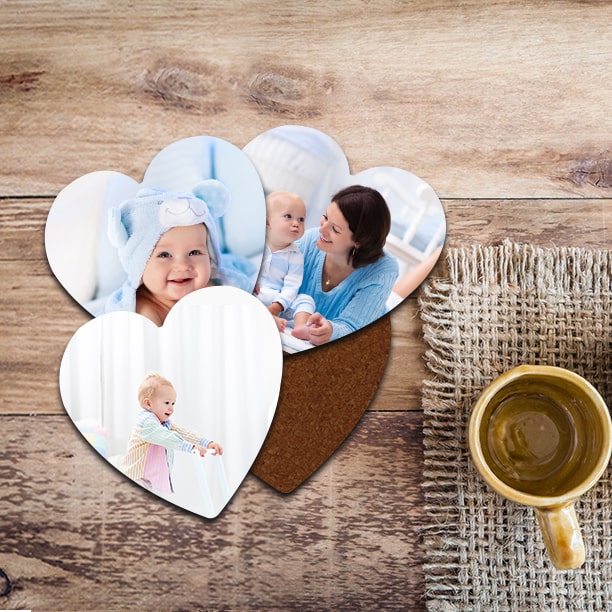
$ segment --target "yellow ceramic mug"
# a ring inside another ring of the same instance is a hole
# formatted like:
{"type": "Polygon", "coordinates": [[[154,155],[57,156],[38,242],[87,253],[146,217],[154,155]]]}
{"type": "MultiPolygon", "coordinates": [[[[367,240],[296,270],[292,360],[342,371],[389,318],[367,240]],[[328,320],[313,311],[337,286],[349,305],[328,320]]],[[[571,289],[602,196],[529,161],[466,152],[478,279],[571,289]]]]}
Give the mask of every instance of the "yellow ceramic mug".
{"type": "Polygon", "coordinates": [[[585,560],[585,550],[573,503],[597,482],[609,463],[611,452],[611,418],[605,402],[593,386],[577,374],[561,368],[546,366],[519,366],[500,376],[483,391],[471,413],[468,428],[468,445],[474,465],[487,484],[499,494],[514,502],[534,508],[549,555],[558,569],[578,568],[585,560]]]}

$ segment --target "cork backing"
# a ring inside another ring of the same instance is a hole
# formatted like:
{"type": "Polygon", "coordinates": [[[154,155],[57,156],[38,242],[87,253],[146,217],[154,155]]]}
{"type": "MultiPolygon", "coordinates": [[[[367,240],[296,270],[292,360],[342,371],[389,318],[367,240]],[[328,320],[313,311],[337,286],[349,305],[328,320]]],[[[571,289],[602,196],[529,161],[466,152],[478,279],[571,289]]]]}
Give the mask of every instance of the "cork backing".
{"type": "Polygon", "coordinates": [[[263,446],[251,469],[252,473],[281,493],[289,493],[306,481],[338,448],[357,424],[370,403],[382,378],[388,358],[391,338],[391,322],[388,314],[372,324],[344,338],[327,345],[292,355],[285,355],[280,393],[275,416],[263,446]]]}

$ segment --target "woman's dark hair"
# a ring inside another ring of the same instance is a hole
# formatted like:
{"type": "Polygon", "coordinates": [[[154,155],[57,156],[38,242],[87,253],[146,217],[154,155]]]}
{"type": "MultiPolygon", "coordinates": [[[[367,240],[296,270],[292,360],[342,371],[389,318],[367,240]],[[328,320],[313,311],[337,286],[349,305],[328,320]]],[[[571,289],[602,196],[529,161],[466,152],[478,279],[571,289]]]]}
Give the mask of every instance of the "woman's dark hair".
{"type": "Polygon", "coordinates": [[[359,185],[352,185],[341,190],[332,197],[331,201],[336,203],[347,222],[353,235],[353,241],[359,245],[348,257],[354,268],[358,268],[375,262],[383,256],[383,250],[391,225],[391,215],[385,199],[376,189],[359,185]]]}

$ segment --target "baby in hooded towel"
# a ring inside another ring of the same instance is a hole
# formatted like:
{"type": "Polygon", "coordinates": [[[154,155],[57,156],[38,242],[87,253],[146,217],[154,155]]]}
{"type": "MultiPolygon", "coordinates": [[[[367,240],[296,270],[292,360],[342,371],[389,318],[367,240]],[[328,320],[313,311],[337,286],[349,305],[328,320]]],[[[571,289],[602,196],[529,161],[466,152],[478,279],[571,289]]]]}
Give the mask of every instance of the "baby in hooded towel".
{"type": "Polygon", "coordinates": [[[158,325],[162,325],[170,309],[184,296],[198,289],[217,284],[230,284],[250,291],[248,277],[230,268],[224,269],[220,244],[219,231],[214,219],[225,213],[230,193],[223,183],[211,178],[198,184],[191,193],[176,193],[148,188],[142,189],[134,196],[109,211],[108,239],[118,250],[119,259],[128,276],[123,285],[108,298],[104,312],[126,310],[142,314],[158,325]]]}

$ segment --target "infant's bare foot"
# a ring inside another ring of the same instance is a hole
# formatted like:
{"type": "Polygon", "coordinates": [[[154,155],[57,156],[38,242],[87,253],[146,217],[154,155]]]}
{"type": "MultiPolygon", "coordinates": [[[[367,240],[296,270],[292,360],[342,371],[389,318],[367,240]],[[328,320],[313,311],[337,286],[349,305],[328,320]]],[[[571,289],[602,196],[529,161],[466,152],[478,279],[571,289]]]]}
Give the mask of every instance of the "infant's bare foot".
{"type": "Polygon", "coordinates": [[[283,332],[285,329],[287,325],[287,321],[286,320],[279,317],[273,315],[273,317],[276,323],[279,332],[283,332]]]}
{"type": "Polygon", "coordinates": [[[292,335],[300,339],[308,341],[310,340],[310,328],[305,324],[303,325],[299,325],[295,327],[292,331],[292,335]]]}

